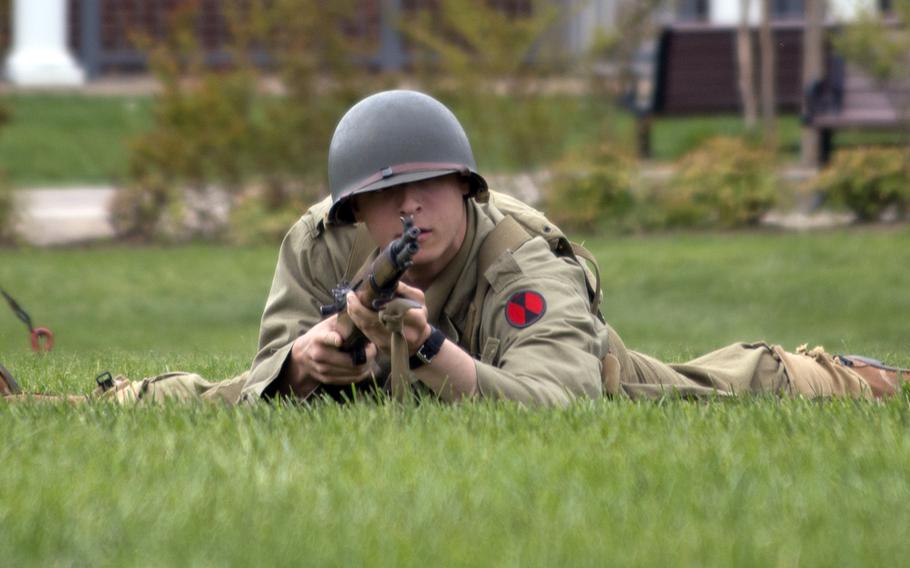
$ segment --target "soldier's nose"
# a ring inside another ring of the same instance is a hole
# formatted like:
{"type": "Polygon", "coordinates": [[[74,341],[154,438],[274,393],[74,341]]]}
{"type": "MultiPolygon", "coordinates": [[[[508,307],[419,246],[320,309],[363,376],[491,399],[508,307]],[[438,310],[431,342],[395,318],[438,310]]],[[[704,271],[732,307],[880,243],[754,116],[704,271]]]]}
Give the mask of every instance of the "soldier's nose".
{"type": "Polygon", "coordinates": [[[419,190],[411,186],[407,186],[403,191],[399,208],[400,210],[400,214],[404,216],[416,214],[421,211],[421,202],[419,198],[419,190]]]}

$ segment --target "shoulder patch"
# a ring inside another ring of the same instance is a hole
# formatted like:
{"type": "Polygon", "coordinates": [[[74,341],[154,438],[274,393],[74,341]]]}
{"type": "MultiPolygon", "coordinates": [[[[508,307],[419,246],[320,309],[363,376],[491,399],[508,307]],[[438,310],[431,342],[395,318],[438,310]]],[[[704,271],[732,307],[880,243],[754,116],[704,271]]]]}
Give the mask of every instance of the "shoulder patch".
{"type": "Polygon", "coordinates": [[[515,293],[511,296],[506,304],[505,311],[505,316],[508,323],[514,327],[519,329],[527,327],[540,320],[546,311],[546,303],[545,299],[539,292],[532,290],[522,290],[515,293]]]}

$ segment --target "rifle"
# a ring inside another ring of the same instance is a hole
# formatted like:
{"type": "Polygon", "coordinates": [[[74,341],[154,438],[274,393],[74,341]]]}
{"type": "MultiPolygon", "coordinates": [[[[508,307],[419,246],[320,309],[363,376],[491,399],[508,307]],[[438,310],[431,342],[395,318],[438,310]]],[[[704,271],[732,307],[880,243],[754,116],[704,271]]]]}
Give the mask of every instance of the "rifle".
{"type": "Polygon", "coordinates": [[[377,310],[394,298],[395,290],[404,273],[413,262],[413,258],[419,250],[418,238],[421,230],[414,226],[412,216],[401,218],[403,228],[402,235],[388,244],[371,263],[368,268],[357,275],[352,283],[342,282],[332,290],[334,303],[321,306],[320,313],[324,318],[338,313],[338,328],[344,337],[344,332],[350,330],[339,350],[350,354],[355,365],[360,365],[366,362],[365,348],[368,342],[366,336],[353,323],[346,311],[346,295],[353,290],[363,304],[377,310]]]}

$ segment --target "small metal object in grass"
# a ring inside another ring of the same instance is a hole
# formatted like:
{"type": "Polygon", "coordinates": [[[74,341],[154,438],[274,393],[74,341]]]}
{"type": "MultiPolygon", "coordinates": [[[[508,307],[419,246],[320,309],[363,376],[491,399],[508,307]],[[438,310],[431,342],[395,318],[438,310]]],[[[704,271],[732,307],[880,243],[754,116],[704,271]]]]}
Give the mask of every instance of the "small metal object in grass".
{"type": "Polygon", "coordinates": [[[95,377],[95,381],[99,388],[101,392],[105,392],[115,387],[115,382],[110,371],[106,371],[95,377]]]}
{"type": "Polygon", "coordinates": [[[10,307],[15,314],[29,329],[31,345],[32,350],[36,352],[47,352],[52,349],[54,342],[54,336],[52,331],[45,327],[34,327],[29,314],[4,290],[0,288],[0,292],[5,298],[10,307]]]}

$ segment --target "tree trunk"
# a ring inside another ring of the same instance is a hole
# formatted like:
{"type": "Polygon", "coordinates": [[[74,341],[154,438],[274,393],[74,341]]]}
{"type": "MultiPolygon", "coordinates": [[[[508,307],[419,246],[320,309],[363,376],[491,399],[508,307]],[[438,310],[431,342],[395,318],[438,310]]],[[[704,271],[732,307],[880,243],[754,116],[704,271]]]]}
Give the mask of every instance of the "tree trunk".
{"type": "Polygon", "coordinates": [[[770,150],[776,150],[776,104],[775,71],[776,67],[774,54],[775,46],[771,31],[770,20],[771,9],[773,0],[761,0],[761,14],[760,35],[759,39],[761,55],[761,103],[762,125],[764,144],[770,150]]]}
{"type": "Polygon", "coordinates": [[[737,32],[737,50],[738,82],[742,106],[744,123],[747,130],[751,131],[755,129],[758,117],[757,104],[754,76],[753,45],[752,36],[749,23],[749,11],[752,0],[740,0],[740,19],[737,32]]]}
{"type": "MultiPolygon", "coordinates": [[[[804,115],[808,112],[806,95],[814,84],[821,79],[824,72],[823,55],[823,25],[825,14],[825,0],[805,0],[805,25],[803,43],[803,66],[802,70],[803,104],[803,111],[804,115]]],[[[820,148],[821,135],[818,129],[804,124],[801,135],[801,162],[804,167],[819,167],[821,159],[820,148]]]]}

